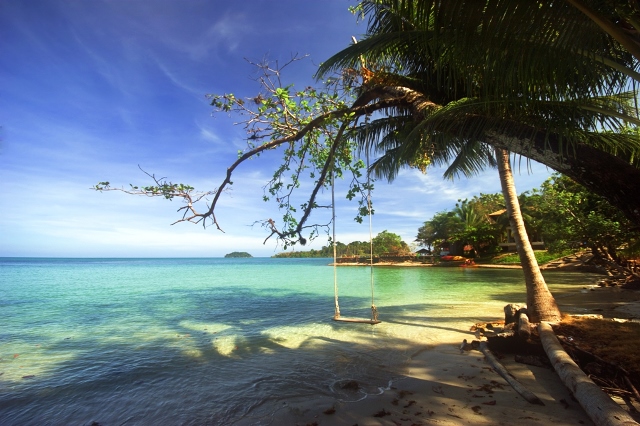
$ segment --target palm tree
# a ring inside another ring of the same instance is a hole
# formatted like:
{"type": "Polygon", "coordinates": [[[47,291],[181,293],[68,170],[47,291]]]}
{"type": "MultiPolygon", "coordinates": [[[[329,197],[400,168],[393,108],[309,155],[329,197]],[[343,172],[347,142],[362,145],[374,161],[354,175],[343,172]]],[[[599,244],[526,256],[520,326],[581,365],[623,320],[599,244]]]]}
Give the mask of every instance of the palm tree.
{"type": "Polygon", "coordinates": [[[636,2],[625,2],[613,0],[591,4],[587,1],[575,0],[567,0],[567,2],[580,11],[588,18],[594,22],[601,30],[609,35],[624,47],[635,59],[640,60],[640,15],[640,9],[636,2]]]}
{"type": "MultiPolygon", "coordinates": [[[[431,156],[434,143],[441,135],[456,136],[459,142],[441,159],[445,162],[453,161],[455,152],[468,151],[483,156],[493,149],[476,145],[479,141],[529,157],[565,174],[615,204],[633,221],[640,224],[640,204],[627,194],[640,192],[640,171],[637,166],[640,140],[637,136],[600,132],[602,128],[618,129],[624,120],[639,124],[630,101],[635,99],[635,93],[625,91],[630,77],[637,80],[636,61],[622,46],[600,31],[597,25],[580,11],[562,2],[531,2],[527,0],[471,2],[458,1],[374,0],[362,2],[363,11],[369,18],[369,32],[363,40],[335,55],[320,66],[319,75],[346,68],[358,68],[361,60],[370,66],[361,96],[355,105],[363,105],[376,99],[394,110],[392,119],[380,123],[379,134],[386,133],[380,149],[403,161],[378,162],[379,174],[392,176],[401,164],[415,164],[421,156],[431,156]]],[[[457,169],[466,174],[477,166],[473,161],[457,169]]]]}
{"type": "Polygon", "coordinates": [[[464,200],[459,203],[457,203],[453,211],[458,217],[464,226],[465,228],[474,227],[486,222],[486,218],[478,213],[474,205],[468,202],[468,200],[464,200]]]}
{"type": "Polygon", "coordinates": [[[497,148],[495,150],[503,195],[504,195],[507,213],[525,278],[527,289],[527,308],[530,319],[534,322],[547,321],[555,322],[561,320],[561,315],[555,300],[551,294],[541,273],[528,237],[521,211],[510,164],[510,157],[507,151],[497,148]]]}

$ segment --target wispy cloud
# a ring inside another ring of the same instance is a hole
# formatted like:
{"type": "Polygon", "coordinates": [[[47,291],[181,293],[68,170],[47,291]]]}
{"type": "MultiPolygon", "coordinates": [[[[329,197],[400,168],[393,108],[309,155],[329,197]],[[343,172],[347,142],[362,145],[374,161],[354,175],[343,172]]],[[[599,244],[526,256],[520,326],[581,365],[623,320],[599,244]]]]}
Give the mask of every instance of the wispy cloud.
{"type": "Polygon", "coordinates": [[[188,81],[188,77],[178,75],[174,72],[170,70],[168,66],[154,56],[154,59],[158,67],[166,78],[170,80],[174,85],[182,89],[188,93],[197,97],[202,98],[205,91],[188,81]]]}
{"type": "Polygon", "coordinates": [[[160,34],[156,34],[156,38],[166,46],[176,51],[184,53],[191,61],[201,62],[213,55],[217,55],[221,52],[230,53],[234,52],[243,40],[254,32],[245,14],[226,11],[221,16],[217,16],[214,22],[206,26],[193,26],[187,30],[165,32],[160,34]]]}

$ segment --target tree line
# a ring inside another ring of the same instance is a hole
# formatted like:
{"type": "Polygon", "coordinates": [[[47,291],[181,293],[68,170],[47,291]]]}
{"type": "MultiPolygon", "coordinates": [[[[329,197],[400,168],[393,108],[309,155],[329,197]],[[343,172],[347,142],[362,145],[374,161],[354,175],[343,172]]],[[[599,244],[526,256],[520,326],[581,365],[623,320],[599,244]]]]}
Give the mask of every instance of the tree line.
{"type": "MultiPolygon", "coordinates": [[[[398,256],[411,254],[411,250],[408,244],[397,234],[384,230],[375,236],[371,242],[361,241],[356,241],[345,244],[340,242],[336,242],[336,257],[369,256],[372,250],[374,256],[392,255],[398,256]]],[[[330,244],[317,250],[283,252],[272,256],[278,258],[329,258],[333,257],[333,244],[330,244]]]]}
{"type": "MultiPolygon", "coordinates": [[[[537,188],[523,193],[518,197],[526,229],[531,241],[542,240],[549,251],[556,252],[582,247],[589,248],[597,259],[624,265],[626,259],[637,255],[640,251],[640,229],[602,196],[595,194],[569,178],[556,173],[537,188]]],[[[470,199],[459,200],[454,208],[437,213],[417,230],[416,242],[429,249],[444,248],[456,255],[487,256],[501,251],[500,243],[508,243],[509,225],[502,194],[481,194],[470,199]]]]}

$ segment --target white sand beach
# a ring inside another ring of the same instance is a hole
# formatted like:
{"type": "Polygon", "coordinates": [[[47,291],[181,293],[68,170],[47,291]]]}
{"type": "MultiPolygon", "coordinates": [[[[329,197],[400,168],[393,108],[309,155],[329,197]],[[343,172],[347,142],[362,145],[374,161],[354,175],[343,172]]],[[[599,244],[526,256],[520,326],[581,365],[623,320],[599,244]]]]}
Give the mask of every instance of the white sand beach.
{"type": "MultiPolygon", "coordinates": [[[[282,401],[282,406],[271,419],[262,419],[261,424],[288,425],[356,425],[360,426],[437,424],[442,425],[510,425],[515,424],[538,425],[589,425],[593,423],[552,369],[516,363],[512,354],[500,360],[513,376],[544,402],[544,406],[529,403],[515,391],[485,362],[483,354],[478,351],[460,351],[462,339],[474,339],[469,330],[440,330],[437,336],[437,344],[431,342],[410,358],[408,374],[378,395],[370,395],[358,402],[347,402],[327,397],[282,401]]],[[[640,318],[640,292],[614,288],[586,289],[555,295],[563,313],[584,313],[588,311],[609,317],[640,318]]],[[[478,312],[478,316],[485,316],[486,312],[478,312]]],[[[496,312],[497,319],[501,312],[496,312]]]]}

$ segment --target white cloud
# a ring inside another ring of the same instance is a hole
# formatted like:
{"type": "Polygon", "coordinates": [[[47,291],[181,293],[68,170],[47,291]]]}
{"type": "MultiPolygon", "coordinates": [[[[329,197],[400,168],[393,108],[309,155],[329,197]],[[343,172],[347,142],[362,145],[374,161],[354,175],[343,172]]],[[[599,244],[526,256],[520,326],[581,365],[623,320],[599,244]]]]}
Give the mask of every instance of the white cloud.
{"type": "Polygon", "coordinates": [[[245,38],[254,32],[245,14],[226,10],[222,15],[218,15],[213,23],[205,27],[197,26],[181,31],[165,32],[154,34],[155,38],[173,50],[185,53],[190,60],[197,62],[202,62],[221,51],[228,52],[234,52],[245,38]]]}
{"type": "Polygon", "coordinates": [[[166,78],[170,81],[177,87],[182,89],[188,93],[195,96],[195,97],[202,98],[205,91],[188,81],[189,77],[185,75],[181,75],[176,72],[171,70],[168,65],[160,61],[154,54],[154,59],[156,64],[166,78]]]}

